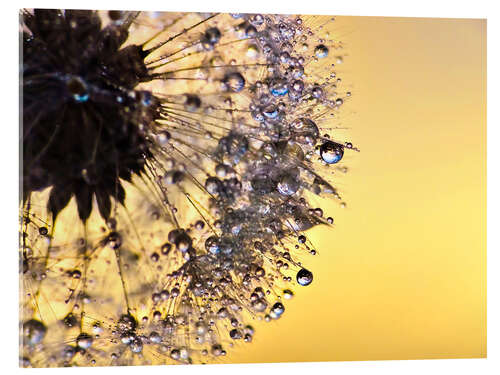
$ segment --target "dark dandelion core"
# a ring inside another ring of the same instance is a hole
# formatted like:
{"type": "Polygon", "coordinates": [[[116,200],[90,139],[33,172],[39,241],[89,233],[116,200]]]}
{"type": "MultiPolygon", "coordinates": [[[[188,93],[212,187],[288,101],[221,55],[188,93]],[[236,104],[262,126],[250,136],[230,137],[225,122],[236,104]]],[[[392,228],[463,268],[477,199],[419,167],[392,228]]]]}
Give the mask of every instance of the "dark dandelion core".
{"type": "Polygon", "coordinates": [[[101,28],[101,18],[93,11],[77,10],[35,10],[34,14],[24,13],[24,21],[28,31],[23,32],[23,151],[24,165],[23,184],[24,200],[31,192],[53,187],[48,202],[48,208],[54,217],[67,205],[73,195],[76,199],[80,220],[87,220],[91,213],[93,197],[97,200],[99,212],[104,219],[109,218],[111,207],[111,196],[123,204],[126,195],[119,179],[130,181],[132,174],[144,173],[144,159],[151,156],[148,142],[139,125],[147,125],[157,118],[158,104],[150,92],[133,90],[140,83],[150,79],[143,59],[145,55],[140,46],[133,45],[120,49],[128,36],[128,28],[134,17],[130,14],[124,22],[101,28]]]}
{"type": "Polygon", "coordinates": [[[21,12],[23,137],[23,199],[20,203],[21,337],[21,367],[40,367],[209,363],[221,362],[229,349],[250,343],[262,324],[287,317],[286,301],[300,289],[321,284],[307,264],[307,257],[318,254],[307,230],[335,222],[324,204],[335,200],[343,206],[337,182],[347,170],[344,164],[355,147],[345,139],[341,107],[351,99],[337,75],[332,58],[342,54],[342,45],[325,31],[333,18],[307,15],[307,23],[299,16],[247,14],[53,10],[36,10],[21,12]]]}

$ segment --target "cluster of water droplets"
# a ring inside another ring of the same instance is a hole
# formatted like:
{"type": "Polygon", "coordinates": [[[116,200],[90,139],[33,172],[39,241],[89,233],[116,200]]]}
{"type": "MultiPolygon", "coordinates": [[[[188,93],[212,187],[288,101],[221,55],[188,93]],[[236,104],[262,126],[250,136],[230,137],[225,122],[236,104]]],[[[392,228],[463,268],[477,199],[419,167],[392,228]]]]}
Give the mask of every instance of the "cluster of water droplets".
{"type": "MultiPolygon", "coordinates": [[[[298,289],[313,283],[313,272],[306,267],[307,256],[318,252],[303,232],[319,224],[333,224],[333,219],[308,203],[311,195],[342,201],[332,175],[347,170],[341,163],[352,144],[337,139],[336,118],[339,108],[350,94],[338,95],[340,81],[331,66],[320,68],[315,65],[333,55],[328,44],[335,45],[320,30],[331,18],[322,18],[321,26],[308,27],[300,17],[252,14],[191,14],[143,13],[131,27],[131,41],[151,36],[146,64],[153,79],[142,88],[153,95],[143,97],[144,108],[160,102],[157,117],[150,122],[137,124],[149,142],[152,156],[144,160],[148,173],[123,183],[127,194],[124,206],[116,204],[110,219],[104,222],[94,210],[87,223],[75,223],[75,207],[70,204],[53,223],[45,208],[48,192],[36,193],[21,210],[22,283],[21,362],[23,366],[120,365],[215,362],[238,342],[251,343],[258,320],[274,321],[286,314],[286,300],[292,298],[298,289]]],[[[122,16],[111,12],[102,16],[110,22],[120,22],[122,16]]]]}

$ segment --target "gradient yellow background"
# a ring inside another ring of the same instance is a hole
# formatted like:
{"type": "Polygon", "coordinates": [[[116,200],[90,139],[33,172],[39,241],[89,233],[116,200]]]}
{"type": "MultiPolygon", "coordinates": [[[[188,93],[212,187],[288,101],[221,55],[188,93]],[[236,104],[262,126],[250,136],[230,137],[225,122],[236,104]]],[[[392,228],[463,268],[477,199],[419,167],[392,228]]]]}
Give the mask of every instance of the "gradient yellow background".
{"type": "Polygon", "coordinates": [[[337,227],[333,231],[323,228],[315,229],[311,238],[321,254],[307,259],[308,268],[314,271],[315,278],[311,286],[299,289],[280,321],[255,324],[257,331],[253,344],[239,346],[231,351],[228,362],[322,361],[486,357],[486,20],[470,20],[352,17],[337,17],[331,28],[333,38],[342,40],[348,55],[336,71],[353,93],[352,100],[343,107],[342,124],[351,128],[348,134],[362,152],[349,157],[350,172],[342,181],[342,194],[348,205],[345,210],[333,209],[337,227]]]}

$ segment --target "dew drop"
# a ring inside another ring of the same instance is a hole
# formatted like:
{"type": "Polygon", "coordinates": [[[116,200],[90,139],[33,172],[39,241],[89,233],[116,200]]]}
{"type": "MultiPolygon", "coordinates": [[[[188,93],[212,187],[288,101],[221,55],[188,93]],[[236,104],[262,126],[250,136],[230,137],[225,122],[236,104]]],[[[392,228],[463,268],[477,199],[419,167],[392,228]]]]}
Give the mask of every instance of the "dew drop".
{"type": "Polygon", "coordinates": [[[205,249],[210,253],[214,255],[218,254],[220,251],[219,242],[217,237],[215,236],[210,236],[205,242],[205,249]]]}
{"type": "Polygon", "coordinates": [[[329,141],[327,141],[321,145],[320,149],[320,153],[321,157],[326,163],[330,164],[334,164],[339,162],[342,158],[344,153],[343,146],[339,144],[329,141]]]}
{"type": "Polygon", "coordinates": [[[287,196],[292,195],[298,191],[300,185],[300,181],[297,176],[295,176],[289,173],[285,173],[280,177],[279,181],[277,185],[277,189],[280,194],[287,196]]]}
{"type": "Polygon", "coordinates": [[[269,88],[270,93],[274,96],[277,97],[286,95],[288,92],[288,87],[286,81],[281,80],[277,80],[271,84],[269,88]]]}
{"type": "Polygon", "coordinates": [[[211,44],[213,45],[217,43],[220,39],[221,38],[221,34],[218,28],[214,27],[210,27],[212,28],[207,29],[204,35],[205,39],[211,44]]]}
{"type": "Polygon", "coordinates": [[[77,337],[76,342],[78,347],[85,350],[86,349],[90,348],[92,346],[93,340],[92,336],[86,333],[82,333],[77,337]]]}
{"type": "Polygon", "coordinates": [[[88,95],[86,84],[78,77],[73,77],[68,80],[66,84],[68,92],[72,95],[75,101],[80,103],[85,102],[89,99],[89,93],[88,95]]]}
{"type": "Polygon", "coordinates": [[[111,10],[107,12],[109,17],[112,21],[118,21],[124,18],[126,12],[122,11],[115,10],[111,10]]]}
{"type": "Polygon", "coordinates": [[[313,280],[313,274],[309,271],[303,268],[297,273],[296,278],[298,283],[302,286],[306,286],[310,284],[313,280]]]}
{"type": "Polygon", "coordinates": [[[292,291],[288,289],[287,289],[283,291],[283,295],[285,299],[289,300],[293,298],[293,294],[294,295],[292,291]]]}
{"type": "Polygon", "coordinates": [[[252,44],[248,46],[246,54],[248,57],[253,58],[257,56],[259,52],[258,47],[256,45],[252,44]]]}
{"type": "Polygon", "coordinates": [[[185,94],[185,99],[184,106],[186,110],[190,112],[194,112],[198,111],[201,105],[201,100],[197,95],[189,94],[185,94]]]}
{"type": "Polygon", "coordinates": [[[329,51],[327,47],[325,45],[321,44],[315,47],[315,55],[319,58],[323,58],[327,56],[329,51]]]}
{"type": "Polygon", "coordinates": [[[281,316],[285,310],[285,309],[284,305],[280,302],[276,302],[272,307],[270,311],[270,314],[273,319],[277,319],[281,317],[281,316]]]}
{"type": "Polygon", "coordinates": [[[320,86],[316,86],[312,89],[312,93],[311,91],[313,97],[318,99],[322,97],[323,95],[323,90],[320,86]]]}
{"type": "Polygon", "coordinates": [[[224,78],[223,79],[223,83],[227,91],[234,92],[236,93],[241,91],[244,88],[245,84],[245,80],[243,76],[238,72],[234,72],[232,73],[226,74],[224,78]]]}
{"type": "Polygon", "coordinates": [[[293,132],[295,139],[298,143],[305,144],[313,145],[316,141],[316,140],[319,135],[319,130],[316,124],[311,120],[307,118],[299,118],[291,123],[291,131],[293,132]]]}
{"type": "Polygon", "coordinates": [[[130,343],[129,346],[132,352],[137,353],[138,353],[142,352],[143,348],[143,345],[142,341],[139,337],[135,337],[130,343]]]}
{"type": "Polygon", "coordinates": [[[47,329],[45,325],[41,322],[35,319],[31,319],[23,324],[23,333],[29,345],[35,345],[41,342],[46,335],[47,329]]]}
{"type": "Polygon", "coordinates": [[[236,329],[234,329],[230,331],[229,334],[231,338],[232,339],[234,340],[241,339],[243,336],[240,330],[236,329]]]}

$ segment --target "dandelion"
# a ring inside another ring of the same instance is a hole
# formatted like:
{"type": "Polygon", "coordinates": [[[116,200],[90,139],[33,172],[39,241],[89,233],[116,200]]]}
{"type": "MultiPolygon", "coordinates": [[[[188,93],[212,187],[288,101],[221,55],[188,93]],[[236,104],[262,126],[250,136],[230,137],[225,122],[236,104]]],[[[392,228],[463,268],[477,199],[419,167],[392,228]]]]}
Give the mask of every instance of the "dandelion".
{"type": "Polygon", "coordinates": [[[301,18],[277,15],[243,14],[147,13],[119,11],[47,10],[22,10],[23,171],[21,175],[23,191],[20,207],[21,315],[21,365],[35,367],[109,365],[131,365],[216,362],[236,342],[252,342],[255,319],[276,320],[287,313],[284,301],[313,281],[313,275],[302,262],[317,251],[303,233],[318,224],[332,224],[333,218],[324,219],[322,209],[309,205],[310,196],[341,199],[331,176],[348,150],[358,150],[337,138],[332,119],[343,99],[336,93],[338,81],[321,69],[313,69],[318,57],[325,59],[329,48],[301,18]],[[307,40],[319,46],[302,49],[307,40]]]}

